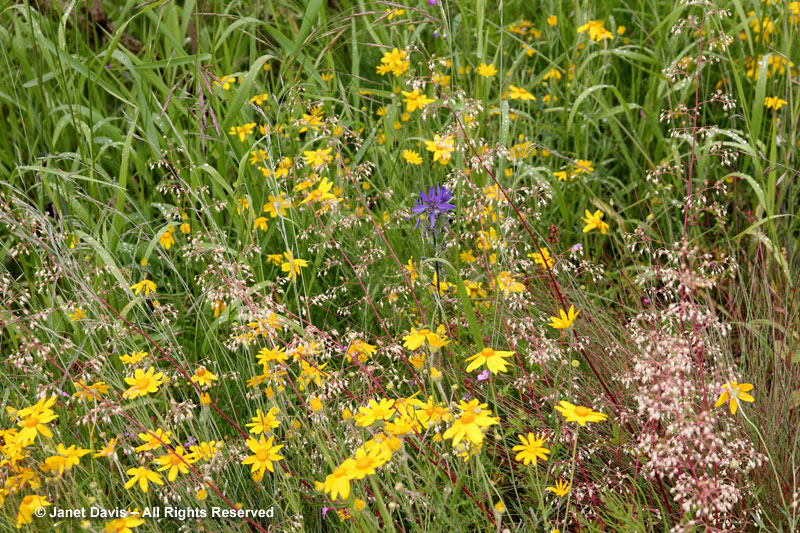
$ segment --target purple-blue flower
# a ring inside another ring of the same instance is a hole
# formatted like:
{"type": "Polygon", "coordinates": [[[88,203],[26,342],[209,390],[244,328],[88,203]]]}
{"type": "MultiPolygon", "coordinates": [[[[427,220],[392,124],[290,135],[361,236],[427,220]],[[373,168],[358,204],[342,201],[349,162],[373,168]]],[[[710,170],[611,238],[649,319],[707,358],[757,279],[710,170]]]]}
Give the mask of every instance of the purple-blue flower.
{"type": "Polygon", "coordinates": [[[431,186],[427,194],[423,191],[420,191],[420,198],[417,199],[417,204],[410,210],[416,215],[417,221],[415,225],[415,229],[417,228],[421,219],[421,215],[427,213],[431,227],[434,228],[439,215],[457,209],[454,204],[448,203],[453,193],[446,188],[438,185],[435,187],[431,186]]]}

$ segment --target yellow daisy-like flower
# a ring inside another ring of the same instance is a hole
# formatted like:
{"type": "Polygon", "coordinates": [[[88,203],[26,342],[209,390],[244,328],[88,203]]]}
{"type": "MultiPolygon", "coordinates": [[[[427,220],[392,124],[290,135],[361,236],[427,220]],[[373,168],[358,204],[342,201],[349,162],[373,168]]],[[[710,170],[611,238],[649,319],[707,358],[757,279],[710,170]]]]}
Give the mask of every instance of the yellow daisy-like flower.
{"type": "Polygon", "coordinates": [[[17,528],[21,528],[22,524],[28,524],[32,522],[32,518],[35,512],[40,508],[52,505],[51,503],[47,501],[44,497],[36,495],[28,495],[23,498],[20,504],[17,519],[17,528]]]}
{"type": "Polygon", "coordinates": [[[285,198],[282,192],[277,197],[270,195],[268,197],[268,203],[263,206],[263,212],[269,214],[270,218],[275,218],[279,216],[285,216],[287,208],[291,207],[291,202],[285,198]]]}
{"type": "Polygon", "coordinates": [[[137,363],[141,361],[148,356],[148,352],[140,351],[135,351],[130,354],[124,354],[118,357],[121,362],[127,365],[131,365],[137,363]]]}
{"type": "MultiPolygon", "coordinates": [[[[501,271],[495,280],[493,280],[493,286],[496,284],[499,290],[505,294],[510,293],[519,293],[523,292],[527,289],[524,284],[515,280],[513,275],[508,271],[501,271]]],[[[492,261],[491,254],[490,256],[490,261],[492,261]]]]}
{"type": "Polygon", "coordinates": [[[101,381],[90,385],[86,384],[82,379],[72,383],[76,387],[76,392],[71,396],[84,400],[94,400],[103,395],[108,393],[109,387],[106,383],[101,381]]]}
{"type": "Polygon", "coordinates": [[[354,339],[350,346],[348,348],[346,354],[346,358],[348,362],[352,362],[354,358],[358,359],[361,363],[364,363],[374,355],[378,347],[365,342],[359,339],[354,339]]]}
{"type": "Polygon", "coordinates": [[[281,264],[281,270],[287,273],[287,278],[295,282],[298,274],[300,274],[300,269],[308,266],[308,262],[306,260],[294,257],[291,250],[287,250],[283,255],[286,261],[281,264]]]}
{"type": "Polygon", "coordinates": [[[734,381],[730,382],[722,385],[723,391],[715,404],[715,407],[719,407],[728,400],[731,413],[734,414],[738,411],[738,401],[754,402],[755,398],[746,392],[753,389],[753,384],[745,383],[740,384],[734,381]]]}
{"type": "Polygon", "coordinates": [[[423,353],[413,355],[408,358],[408,362],[415,368],[421,368],[425,363],[425,354],[423,353]]]}
{"type": "Polygon", "coordinates": [[[310,191],[304,200],[300,202],[300,206],[313,201],[324,201],[334,199],[337,197],[329,191],[333,188],[333,183],[324,177],[315,190],[310,191]]]}
{"type": "Polygon", "coordinates": [[[327,476],[323,485],[324,492],[329,493],[332,500],[336,500],[339,496],[343,500],[348,500],[351,491],[350,480],[350,474],[355,468],[355,459],[347,459],[331,474],[327,476]]]}
{"type": "Polygon", "coordinates": [[[405,13],[405,9],[390,9],[386,8],[384,12],[389,13],[386,18],[391,21],[395,16],[399,16],[405,13]]]}
{"type": "Polygon", "coordinates": [[[587,160],[578,159],[575,163],[574,173],[576,174],[585,173],[589,173],[594,171],[593,165],[593,161],[587,160]]]}
{"type": "Polygon", "coordinates": [[[126,473],[133,477],[125,483],[124,487],[127,491],[138,482],[142,492],[147,493],[149,489],[149,481],[162,486],[164,484],[162,476],[156,472],[150,470],[145,467],[127,469],[126,473]]]}
{"type": "Polygon", "coordinates": [[[260,350],[258,354],[259,358],[258,363],[262,365],[267,366],[270,362],[274,362],[281,363],[287,360],[289,356],[285,353],[285,349],[280,347],[273,349],[269,349],[265,347],[260,350]]]}
{"type": "Polygon", "coordinates": [[[227,75],[217,80],[214,80],[214,85],[222,87],[223,90],[230,90],[232,84],[237,82],[237,77],[233,75],[227,75]]]}
{"type": "Polygon", "coordinates": [[[311,407],[312,411],[317,412],[321,410],[324,406],[322,400],[317,396],[312,396],[309,400],[309,406],[311,407]]]}
{"type": "Polygon", "coordinates": [[[356,451],[355,457],[352,463],[344,462],[349,467],[348,474],[349,479],[362,479],[368,475],[372,475],[376,474],[376,469],[388,462],[391,458],[391,454],[384,446],[375,446],[368,450],[363,446],[356,451]]]}
{"type": "Polygon", "coordinates": [[[515,446],[511,450],[520,452],[515,457],[516,461],[522,462],[526,465],[532,463],[536,465],[537,459],[546,460],[550,450],[544,447],[546,440],[543,435],[535,435],[530,432],[526,436],[522,435],[517,436],[523,444],[515,446]]]}
{"type": "Polygon", "coordinates": [[[135,284],[130,287],[134,291],[137,296],[142,290],[146,296],[151,292],[153,292],[156,290],[157,286],[153,281],[144,279],[140,282],[135,284]]]}
{"type": "Polygon", "coordinates": [[[270,96],[266,93],[262,94],[258,94],[252,97],[249,101],[249,102],[259,106],[263,105],[264,103],[268,101],[269,97],[270,96]]]}
{"type": "Polygon", "coordinates": [[[185,474],[189,472],[188,465],[197,461],[196,455],[191,453],[186,455],[183,446],[179,446],[172,452],[167,453],[155,459],[162,466],[157,470],[162,471],[168,470],[168,481],[174,481],[179,473],[185,474]]]}
{"type": "Polygon", "coordinates": [[[221,313],[225,311],[226,307],[227,307],[224,301],[220,300],[215,300],[217,301],[212,302],[211,307],[214,313],[214,317],[219,317],[221,313]]]}
{"type": "Polygon", "coordinates": [[[241,126],[231,126],[229,133],[229,135],[238,136],[240,142],[244,142],[247,136],[253,134],[257,123],[253,122],[252,123],[248,123],[241,126]]]}
{"type": "Polygon", "coordinates": [[[277,418],[279,411],[278,407],[273,407],[265,414],[258,408],[256,416],[251,419],[253,422],[245,425],[249,428],[250,433],[256,434],[269,433],[273,428],[277,428],[280,424],[280,422],[277,418]]]}
{"type": "Polygon", "coordinates": [[[57,455],[66,459],[63,464],[63,470],[68,470],[80,464],[80,457],[93,452],[94,451],[90,449],[76,448],[76,445],[72,445],[67,448],[62,443],[57,445],[57,455]]]}
{"type": "Polygon", "coordinates": [[[166,379],[162,379],[164,372],[155,373],[153,365],[151,366],[146,373],[139,369],[136,370],[133,377],[126,377],[125,381],[130,387],[123,393],[123,397],[133,399],[150,393],[154,393],[158,391],[158,387],[166,381],[166,379]]]}
{"type": "Polygon", "coordinates": [[[552,268],[555,262],[550,254],[549,249],[545,248],[541,248],[541,253],[535,252],[528,254],[527,253],[527,257],[532,258],[536,264],[541,265],[543,269],[552,268]]]}
{"type": "Polygon", "coordinates": [[[593,214],[587,209],[585,212],[585,216],[580,219],[586,224],[583,229],[583,233],[586,233],[596,228],[600,230],[601,234],[605,235],[609,227],[609,224],[603,221],[604,213],[597,209],[593,214]]]}
{"type": "Polygon", "coordinates": [[[451,159],[454,148],[454,139],[453,135],[449,135],[442,137],[437,134],[432,141],[425,141],[426,150],[434,153],[433,161],[438,162],[442,165],[447,165],[451,159]]]}
{"type": "Polygon", "coordinates": [[[427,336],[427,340],[429,345],[432,350],[438,350],[438,349],[448,345],[451,341],[445,335],[441,335],[436,333],[432,333],[427,336]]]}
{"type": "Polygon", "coordinates": [[[268,228],[267,218],[262,216],[263,217],[257,217],[254,221],[254,227],[261,230],[265,232],[269,229],[268,228]]]}
{"type": "Polygon", "coordinates": [[[590,39],[599,42],[605,39],[613,39],[613,34],[608,30],[604,28],[604,20],[594,20],[588,22],[577,29],[578,34],[588,31],[590,39]]]}
{"type": "Polygon", "coordinates": [[[788,102],[776,96],[773,97],[765,97],[765,102],[764,104],[766,108],[771,109],[778,110],[784,105],[788,102]]]}
{"type": "Polygon", "coordinates": [[[170,436],[172,432],[168,431],[165,432],[159,428],[154,431],[148,431],[143,433],[139,433],[138,437],[145,443],[135,448],[135,451],[154,450],[165,444],[169,445],[171,442],[170,436]]]}
{"type": "Polygon", "coordinates": [[[216,456],[222,448],[223,446],[222,442],[212,441],[208,442],[200,442],[196,445],[190,447],[191,452],[196,456],[197,460],[209,460],[216,456]]]}
{"type": "Polygon", "coordinates": [[[46,409],[39,411],[35,411],[24,417],[21,410],[19,414],[20,420],[16,423],[21,429],[16,436],[15,445],[26,445],[34,442],[38,434],[48,438],[53,438],[52,432],[46,425],[59,417],[51,409],[46,409]]]}
{"type": "Polygon", "coordinates": [[[510,84],[509,89],[508,97],[513,100],[520,99],[524,101],[527,100],[531,100],[535,101],[537,99],[525,89],[510,84]]]}
{"type": "Polygon", "coordinates": [[[467,366],[466,371],[469,372],[484,365],[494,374],[501,372],[506,372],[509,364],[504,358],[510,357],[514,355],[514,351],[496,351],[490,347],[486,347],[478,353],[467,359],[466,361],[473,361],[467,366]]]}
{"type": "Polygon", "coordinates": [[[110,457],[114,453],[118,438],[112,438],[107,444],[92,455],[92,458],[106,457],[110,457]]]}
{"type": "Polygon", "coordinates": [[[466,250],[468,251],[462,252],[458,255],[459,260],[463,263],[474,263],[479,259],[475,255],[472,250],[466,250]]]}
{"type": "Polygon", "coordinates": [[[562,308],[559,312],[560,317],[550,316],[551,321],[548,325],[556,329],[565,329],[571,327],[574,321],[580,312],[580,310],[576,311],[574,310],[574,306],[571,305],[569,311],[565,312],[562,308]]]}
{"type": "Polygon", "coordinates": [[[214,384],[211,382],[218,380],[218,377],[211,372],[207,370],[204,366],[200,366],[196,371],[190,380],[200,386],[210,385],[214,384]]]}
{"type": "Polygon", "coordinates": [[[108,533],[131,533],[133,529],[145,523],[145,520],[141,519],[137,514],[129,514],[127,516],[113,520],[109,522],[106,522],[104,531],[108,533]]]}
{"type": "Polygon", "coordinates": [[[425,328],[418,330],[412,327],[409,334],[403,337],[404,342],[403,346],[410,350],[415,350],[422,346],[426,339],[433,334],[429,329],[425,328]]]}
{"type": "Polygon", "coordinates": [[[166,231],[160,236],[159,241],[162,246],[167,250],[171,249],[170,248],[175,242],[173,235],[174,231],[174,227],[170,227],[170,229],[166,231]]]}
{"type": "Polygon", "coordinates": [[[488,64],[482,63],[478,66],[477,71],[478,75],[482,76],[486,78],[489,78],[497,74],[498,71],[492,63],[488,64]]]}
{"type": "Polygon", "coordinates": [[[492,425],[499,424],[500,418],[491,416],[491,410],[484,410],[488,405],[479,403],[479,400],[474,399],[469,402],[461,402],[459,407],[462,411],[462,415],[447,429],[443,435],[444,439],[453,439],[453,446],[456,447],[462,440],[466,440],[477,446],[482,443],[485,429],[492,425]]]}
{"type": "Polygon", "coordinates": [[[424,93],[420,93],[419,89],[416,89],[411,92],[401,91],[404,97],[403,101],[406,102],[407,110],[409,112],[413,112],[418,109],[422,109],[426,106],[434,101],[434,100],[427,97],[424,93]]]}
{"type": "Polygon", "coordinates": [[[409,164],[415,165],[419,165],[422,163],[422,159],[419,153],[415,151],[406,149],[407,150],[403,150],[402,155],[403,159],[409,164]]]}
{"type": "Polygon", "coordinates": [[[255,454],[246,458],[242,462],[243,465],[252,464],[251,473],[255,475],[263,475],[266,468],[271,472],[274,472],[273,462],[276,462],[284,458],[276,452],[284,446],[280,445],[273,446],[274,436],[265,441],[263,434],[258,441],[253,438],[247,440],[248,448],[255,454]]]}
{"type": "Polygon", "coordinates": [[[570,484],[565,480],[558,480],[554,486],[550,486],[546,487],[546,489],[556,494],[557,496],[562,497],[568,494],[570,490],[570,484]]]}
{"type": "Polygon", "coordinates": [[[332,162],[333,158],[330,154],[332,148],[325,149],[319,149],[315,151],[304,151],[305,160],[307,165],[317,168],[323,167],[332,162]]]}
{"type": "Polygon", "coordinates": [[[378,421],[383,420],[388,420],[397,412],[394,408],[395,400],[385,398],[378,401],[370,398],[368,406],[361,406],[355,419],[358,426],[366,427],[378,421]]]}
{"type": "Polygon", "coordinates": [[[600,412],[596,412],[589,408],[581,406],[576,406],[566,401],[561,400],[555,408],[558,411],[566,418],[566,422],[578,422],[581,426],[585,426],[587,422],[598,422],[607,420],[608,416],[600,412]]]}

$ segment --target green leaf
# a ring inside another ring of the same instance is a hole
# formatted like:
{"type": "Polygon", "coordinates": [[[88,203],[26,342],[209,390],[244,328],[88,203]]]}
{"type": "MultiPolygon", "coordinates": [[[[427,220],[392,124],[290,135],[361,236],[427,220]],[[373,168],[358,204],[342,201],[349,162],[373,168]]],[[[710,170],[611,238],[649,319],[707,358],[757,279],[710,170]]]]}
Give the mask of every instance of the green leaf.
{"type": "Polygon", "coordinates": [[[319,11],[323,7],[324,3],[322,0],[310,0],[303,17],[303,21],[294,42],[290,55],[295,56],[299,51],[303,45],[306,38],[309,34],[313,25],[317,20],[319,11]]]}

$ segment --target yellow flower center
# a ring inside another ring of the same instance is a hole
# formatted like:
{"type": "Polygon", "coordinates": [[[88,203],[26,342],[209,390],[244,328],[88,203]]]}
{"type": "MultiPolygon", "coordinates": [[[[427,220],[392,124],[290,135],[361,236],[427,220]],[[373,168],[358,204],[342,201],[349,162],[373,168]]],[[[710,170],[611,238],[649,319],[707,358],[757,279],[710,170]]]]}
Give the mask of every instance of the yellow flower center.
{"type": "Polygon", "coordinates": [[[356,468],[359,470],[365,470],[369,468],[372,464],[372,458],[368,456],[364,456],[356,460],[356,468]]]}
{"type": "Polygon", "coordinates": [[[31,428],[35,427],[40,423],[39,418],[35,416],[31,416],[25,423],[25,427],[27,428],[31,428]]]}
{"type": "Polygon", "coordinates": [[[141,378],[136,382],[136,386],[138,389],[143,390],[149,387],[150,383],[150,379],[148,378],[141,378]]]}
{"type": "Polygon", "coordinates": [[[492,356],[494,354],[494,350],[492,348],[486,347],[481,351],[481,355],[484,357],[488,358],[492,356]]]}
{"type": "Polygon", "coordinates": [[[581,406],[577,406],[574,411],[576,415],[577,416],[582,418],[586,417],[592,413],[591,409],[581,406]]]}
{"type": "Polygon", "coordinates": [[[268,458],[269,452],[266,448],[263,448],[256,452],[256,458],[260,461],[264,461],[268,458]]]}
{"type": "Polygon", "coordinates": [[[475,414],[471,412],[465,412],[462,416],[460,422],[465,425],[470,424],[474,422],[476,418],[475,414]]]}

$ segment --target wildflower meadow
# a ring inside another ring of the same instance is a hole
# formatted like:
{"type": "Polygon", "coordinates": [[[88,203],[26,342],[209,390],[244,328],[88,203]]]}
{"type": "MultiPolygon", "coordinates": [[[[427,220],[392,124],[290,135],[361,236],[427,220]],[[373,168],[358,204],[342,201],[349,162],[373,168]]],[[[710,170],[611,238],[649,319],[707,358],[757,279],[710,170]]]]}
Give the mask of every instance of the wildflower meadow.
{"type": "Polygon", "coordinates": [[[783,0],[0,0],[0,375],[0,532],[318,532],[794,532],[800,525],[800,2],[783,0]]]}

